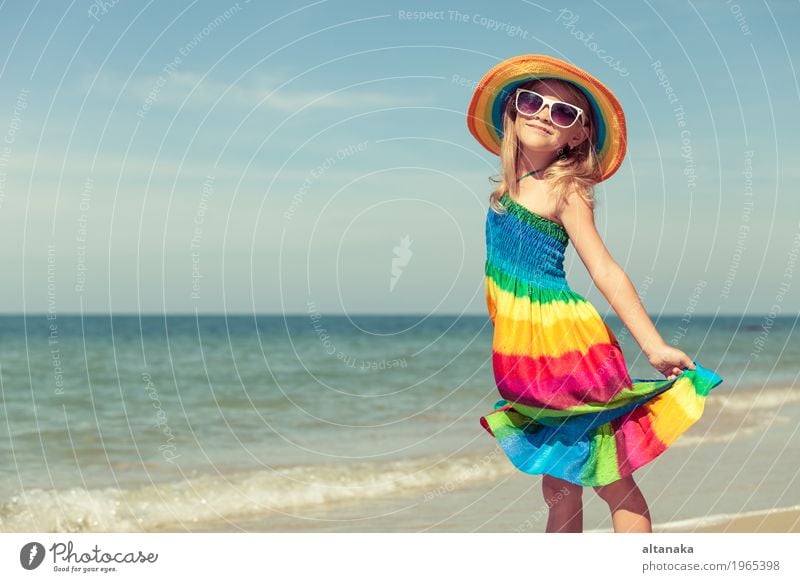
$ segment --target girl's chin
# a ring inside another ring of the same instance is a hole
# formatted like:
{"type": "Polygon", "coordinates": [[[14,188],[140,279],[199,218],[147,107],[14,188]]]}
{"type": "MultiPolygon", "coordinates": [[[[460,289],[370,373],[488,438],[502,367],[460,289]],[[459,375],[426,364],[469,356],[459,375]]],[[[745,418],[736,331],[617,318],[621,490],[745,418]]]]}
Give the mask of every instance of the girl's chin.
{"type": "Polygon", "coordinates": [[[542,133],[532,129],[531,131],[519,136],[520,143],[531,146],[532,147],[544,145],[554,145],[556,141],[556,136],[542,133]]]}
{"type": "Polygon", "coordinates": [[[520,140],[520,146],[525,149],[531,151],[551,151],[557,149],[557,144],[547,139],[533,139],[531,140],[520,140]]]}

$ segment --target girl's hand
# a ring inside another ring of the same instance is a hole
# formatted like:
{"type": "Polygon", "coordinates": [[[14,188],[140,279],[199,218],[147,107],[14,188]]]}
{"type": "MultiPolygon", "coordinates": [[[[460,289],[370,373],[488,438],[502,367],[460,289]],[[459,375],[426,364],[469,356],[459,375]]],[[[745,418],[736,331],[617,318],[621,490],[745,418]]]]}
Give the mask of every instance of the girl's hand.
{"type": "Polygon", "coordinates": [[[654,368],[666,376],[667,380],[672,380],[682,373],[684,368],[695,369],[693,361],[682,351],[665,344],[661,347],[648,354],[648,361],[654,368]]]}

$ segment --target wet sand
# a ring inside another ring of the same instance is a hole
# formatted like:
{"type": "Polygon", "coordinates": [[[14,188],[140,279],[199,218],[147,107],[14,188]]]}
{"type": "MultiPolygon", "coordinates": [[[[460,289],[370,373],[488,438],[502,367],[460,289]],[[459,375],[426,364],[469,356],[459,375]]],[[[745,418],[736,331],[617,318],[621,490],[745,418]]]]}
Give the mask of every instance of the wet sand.
{"type": "MultiPolygon", "coordinates": [[[[655,532],[758,532],[784,533],[800,531],[800,488],[793,486],[797,478],[797,464],[793,456],[800,433],[792,421],[800,412],[800,405],[796,403],[756,415],[750,411],[749,420],[757,427],[731,422],[724,433],[733,434],[731,438],[716,438],[710,428],[728,421],[711,409],[692,431],[653,462],[635,472],[634,476],[648,503],[655,532]]],[[[548,513],[541,491],[541,477],[524,474],[514,468],[502,455],[497,461],[507,468],[493,478],[463,486],[415,491],[399,496],[308,507],[283,508],[279,511],[262,510],[248,515],[211,522],[198,522],[167,525],[152,531],[296,532],[544,532],[548,513]]],[[[612,532],[609,508],[590,486],[583,489],[584,532],[612,532]]]]}
{"type": "Polygon", "coordinates": [[[681,530],[691,532],[724,533],[800,533],[800,508],[794,507],[792,508],[771,510],[760,514],[754,514],[734,516],[723,522],[681,530]]]}

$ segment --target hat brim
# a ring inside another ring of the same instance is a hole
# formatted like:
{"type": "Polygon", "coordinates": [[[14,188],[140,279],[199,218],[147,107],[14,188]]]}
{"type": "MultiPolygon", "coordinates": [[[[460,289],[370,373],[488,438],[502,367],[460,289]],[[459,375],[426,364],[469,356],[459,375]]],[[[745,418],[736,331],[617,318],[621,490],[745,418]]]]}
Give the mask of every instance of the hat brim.
{"type": "Polygon", "coordinates": [[[515,92],[517,87],[532,80],[553,78],[570,82],[581,90],[591,105],[591,115],[597,139],[596,149],[601,168],[601,181],[610,177],[619,168],[626,153],[627,139],[625,118],[621,104],[612,91],[592,75],[565,61],[545,55],[521,55],[501,62],[490,69],[476,87],[468,109],[467,120],[469,131],[491,153],[499,156],[503,130],[503,109],[507,98],[515,92]]]}

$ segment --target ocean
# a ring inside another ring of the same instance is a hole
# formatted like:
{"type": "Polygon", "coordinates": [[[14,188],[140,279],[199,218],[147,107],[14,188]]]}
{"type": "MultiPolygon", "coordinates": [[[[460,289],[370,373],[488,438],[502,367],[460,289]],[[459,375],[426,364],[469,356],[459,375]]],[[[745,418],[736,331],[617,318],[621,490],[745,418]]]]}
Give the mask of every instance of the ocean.
{"type": "MultiPolygon", "coordinates": [[[[491,369],[492,326],[486,316],[341,316],[310,312],[304,315],[274,316],[113,315],[0,316],[0,395],[3,404],[0,446],[0,531],[175,531],[257,520],[263,529],[304,529],[301,521],[291,527],[288,516],[340,511],[344,507],[390,506],[411,499],[457,503],[469,490],[511,480],[532,484],[534,477],[518,474],[477,421],[498,399],[491,369]]],[[[770,426],[784,432],[774,438],[775,457],[798,451],[800,435],[786,419],[786,411],[800,408],[798,317],[692,315],[655,318],[661,336],[724,378],[708,399],[704,417],[665,454],[690,473],[693,462],[708,463],[727,453],[744,462],[770,426]]],[[[759,498],[746,503],[736,496],[716,513],[800,504],[795,465],[773,473],[774,481],[760,476],[759,498]]],[[[604,317],[619,338],[633,378],[660,378],[616,317],[604,317]]],[[[685,520],[709,515],[708,503],[687,506],[670,505],[669,518],[685,520]]],[[[662,482],[675,463],[658,459],[644,469],[652,483],[662,482]]],[[[363,522],[339,522],[329,528],[352,531],[365,527],[363,522]]],[[[452,529],[470,528],[462,518],[453,521],[452,529]]],[[[416,528],[398,517],[396,530],[416,528]]],[[[722,470],[718,488],[731,479],[722,470]]]]}

